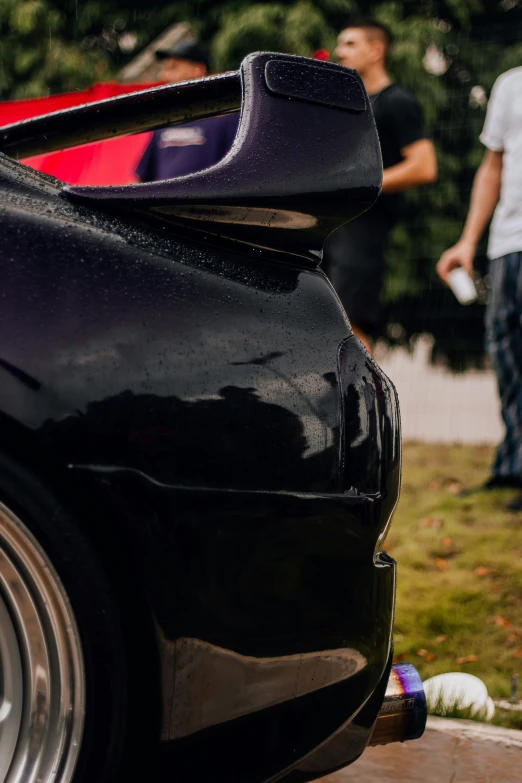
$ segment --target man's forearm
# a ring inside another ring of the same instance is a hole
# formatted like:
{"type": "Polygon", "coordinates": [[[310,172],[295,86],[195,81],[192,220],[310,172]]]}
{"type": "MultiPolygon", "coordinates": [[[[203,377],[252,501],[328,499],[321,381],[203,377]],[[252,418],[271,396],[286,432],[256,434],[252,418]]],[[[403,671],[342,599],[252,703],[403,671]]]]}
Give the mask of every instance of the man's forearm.
{"type": "Polygon", "coordinates": [[[495,209],[500,197],[502,166],[500,154],[488,152],[476,174],[473,185],[469,210],[461,240],[471,244],[476,245],[480,239],[495,209]]]}
{"type": "Polygon", "coordinates": [[[382,193],[398,193],[420,185],[428,184],[435,181],[437,176],[437,164],[435,151],[432,142],[427,139],[421,139],[402,149],[401,153],[404,158],[401,162],[384,169],[382,193]]]}
{"type": "Polygon", "coordinates": [[[470,206],[464,229],[460,239],[456,244],[443,253],[437,265],[437,271],[442,280],[447,283],[452,271],[461,267],[471,275],[473,268],[473,262],[477,244],[491,216],[500,197],[503,159],[502,152],[496,152],[488,150],[485,155],[483,161],[476,174],[473,185],[470,206]]]}
{"type": "Polygon", "coordinates": [[[405,160],[384,170],[382,190],[383,193],[397,193],[402,192],[419,185],[425,184],[431,180],[425,177],[423,171],[416,162],[405,160]]]}

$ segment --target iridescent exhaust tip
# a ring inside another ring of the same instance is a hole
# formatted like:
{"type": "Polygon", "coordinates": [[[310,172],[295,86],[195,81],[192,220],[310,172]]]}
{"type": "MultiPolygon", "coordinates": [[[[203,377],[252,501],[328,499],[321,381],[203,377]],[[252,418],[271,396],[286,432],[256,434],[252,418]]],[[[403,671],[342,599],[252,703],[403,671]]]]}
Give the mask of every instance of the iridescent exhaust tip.
{"type": "Polygon", "coordinates": [[[427,715],[426,699],[421,679],[417,671],[410,663],[399,663],[392,666],[383,704],[379,713],[369,744],[378,745],[417,739],[421,737],[425,730],[427,715]]]}

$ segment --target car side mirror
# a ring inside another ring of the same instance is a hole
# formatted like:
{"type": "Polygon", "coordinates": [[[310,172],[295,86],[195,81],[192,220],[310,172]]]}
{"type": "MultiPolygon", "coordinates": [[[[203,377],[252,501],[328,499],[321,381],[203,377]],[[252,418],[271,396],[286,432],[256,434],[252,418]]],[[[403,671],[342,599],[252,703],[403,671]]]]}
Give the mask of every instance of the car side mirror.
{"type": "Polygon", "coordinates": [[[57,113],[40,118],[0,129],[0,149],[29,155],[88,141],[242,109],[234,145],[224,159],[208,169],[174,179],[133,185],[108,187],[64,186],[63,197],[94,206],[135,212],[175,230],[188,230],[216,242],[233,240],[258,249],[284,254],[286,260],[303,258],[314,264],[320,263],[324,241],[332,231],[372,206],[379,193],[382,177],[380,148],[370,104],[358,73],[342,66],[292,55],[256,53],[246,57],[237,73],[149,90],[57,113]]]}

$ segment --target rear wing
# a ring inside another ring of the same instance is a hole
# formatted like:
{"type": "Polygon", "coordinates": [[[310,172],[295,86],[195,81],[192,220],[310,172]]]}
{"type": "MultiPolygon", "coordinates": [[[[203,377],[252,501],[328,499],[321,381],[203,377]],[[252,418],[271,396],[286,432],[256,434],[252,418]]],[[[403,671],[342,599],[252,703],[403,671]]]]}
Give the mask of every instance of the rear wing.
{"type": "Polygon", "coordinates": [[[324,240],[334,230],[370,207],[379,195],[382,177],[380,148],[370,104],[358,73],[342,66],[292,55],[258,53],[247,56],[238,72],[133,93],[20,122],[0,129],[0,150],[16,159],[108,138],[237,111],[242,112],[235,141],[226,158],[208,169],[171,180],[125,186],[95,187],[63,186],[63,197],[99,207],[135,212],[161,222],[164,228],[182,229],[219,239],[234,240],[253,247],[283,254],[289,260],[297,255],[315,265],[320,262],[324,240]]]}

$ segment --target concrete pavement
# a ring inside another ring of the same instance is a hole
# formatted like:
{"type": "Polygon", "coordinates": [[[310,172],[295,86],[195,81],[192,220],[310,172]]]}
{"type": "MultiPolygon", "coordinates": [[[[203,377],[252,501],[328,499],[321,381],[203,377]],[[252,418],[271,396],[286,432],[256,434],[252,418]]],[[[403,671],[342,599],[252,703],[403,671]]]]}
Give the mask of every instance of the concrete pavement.
{"type": "Polygon", "coordinates": [[[522,732],[510,730],[475,722],[430,717],[425,734],[420,740],[372,748],[368,749],[358,761],[345,769],[321,779],[321,783],[522,783],[522,732]]]}

